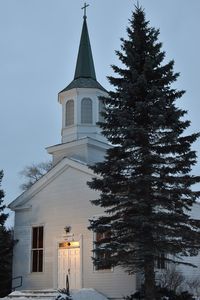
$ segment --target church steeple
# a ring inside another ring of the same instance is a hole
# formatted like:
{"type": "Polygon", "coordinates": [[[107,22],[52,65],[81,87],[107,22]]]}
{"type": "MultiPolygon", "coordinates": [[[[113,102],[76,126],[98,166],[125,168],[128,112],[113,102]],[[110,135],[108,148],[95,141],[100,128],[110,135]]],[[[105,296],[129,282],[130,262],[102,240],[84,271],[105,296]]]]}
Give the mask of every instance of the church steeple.
{"type": "Polygon", "coordinates": [[[59,145],[47,148],[49,153],[53,154],[53,161],[55,163],[64,157],[72,157],[88,163],[101,160],[104,156],[107,145],[107,139],[101,134],[101,130],[97,124],[100,121],[102,121],[102,117],[101,113],[104,109],[104,105],[101,99],[102,96],[107,96],[107,92],[96,79],[95,69],[87,26],[86,13],[86,9],[87,5],[85,3],[82,31],[80,41],[79,48],[74,77],[73,81],[64,89],[58,94],[58,100],[62,107],[62,117],[61,144],[59,145]],[[96,156],[98,152],[98,157],[96,156]]]}
{"type": "Polygon", "coordinates": [[[96,80],[96,77],[94,64],[91,47],[90,42],[87,25],[86,16],[84,16],[84,18],[81,36],[80,42],[78,55],[75,72],[74,79],[74,80],[80,78],[91,78],[95,80],[96,80]]]}
{"type": "MultiPolygon", "coordinates": [[[[87,24],[86,18],[86,13],[84,13],[82,30],[78,54],[75,71],[74,78],[72,82],[58,94],[76,88],[90,88],[99,89],[105,92],[107,92],[103,86],[97,81],[96,76],[94,63],[93,58],[90,41],[87,24]]],[[[85,3],[84,10],[84,12],[87,6],[85,3]]]]}

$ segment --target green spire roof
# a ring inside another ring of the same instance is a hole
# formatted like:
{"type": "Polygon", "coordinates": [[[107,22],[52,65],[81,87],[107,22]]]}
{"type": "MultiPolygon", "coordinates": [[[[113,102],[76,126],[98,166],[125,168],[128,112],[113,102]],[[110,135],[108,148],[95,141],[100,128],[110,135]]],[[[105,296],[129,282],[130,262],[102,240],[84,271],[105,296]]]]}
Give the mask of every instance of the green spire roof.
{"type": "Polygon", "coordinates": [[[61,93],[74,88],[94,88],[106,91],[96,79],[95,69],[93,59],[91,47],[90,42],[87,25],[86,17],[85,14],[83,18],[84,18],[81,36],[79,48],[78,55],[75,72],[74,79],[66,88],[59,92],[61,93]]]}
{"type": "Polygon", "coordinates": [[[80,42],[78,55],[75,72],[74,79],[83,78],[92,78],[96,81],[96,77],[92,53],[90,42],[87,25],[86,19],[85,15],[84,17],[81,38],[80,42]]]}

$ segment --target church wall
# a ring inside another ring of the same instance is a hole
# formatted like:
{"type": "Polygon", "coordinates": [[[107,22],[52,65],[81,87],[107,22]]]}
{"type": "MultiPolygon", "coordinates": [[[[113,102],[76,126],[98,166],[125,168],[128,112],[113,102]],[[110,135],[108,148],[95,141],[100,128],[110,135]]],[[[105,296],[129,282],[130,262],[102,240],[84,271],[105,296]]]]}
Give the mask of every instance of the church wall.
{"type": "Polygon", "coordinates": [[[77,145],[73,147],[72,147],[66,151],[65,147],[63,150],[57,151],[56,150],[56,155],[54,155],[54,164],[55,164],[61,160],[61,159],[67,155],[68,157],[72,157],[79,160],[84,161],[86,161],[87,155],[87,150],[85,146],[86,145],[77,145]]]}
{"type": "Polygon", "coordinates": [[[88,164],[94,164],[98,157],[98,161],[103,161],[105,158],[105,152],[104,152],[100,149],[94,146],[89,146],[88,149],[88,164]]]}
{"type": "MultiPolygon", "coordinates": [[[[200,253],[198,253],[198,255],[191,257],[183,257],[183,260],[196,266],[195,268],[184,265],[179,265],[176,269],[180,271],[184,276],[186,280],[186,283],[194,280],[198,280],[200,284],[199,274],[200,276],[200,253]]],[[[191,217],[196,219],[200,219],[200,203],[196,203],[193,207],[191,213],[190,212],[191,217]]],[[[200,289],[199,292],[200,294],[200,289]]]]}
{"type": "Polygon", "coordinates": [[[102,161],[104,159],[105,155],[105,150],[102,150],[102,148],[98,147],[92,145],[92,146],[85,143],[79,145],[75,144],[73,147],[69,148],[68,149],[64,148],[58,151],[56,151],[56,153],[54,156],[54,162],[53,160],[54,165],[60,161],[62,160],[62,158],[67,156],[68,157],[84,162],[88,164],[94,164],[94,163],[98,158],[98,161],[102,161]]]}
{"type": "MultiPolygon", "coordinates": [[[[173,274],[174,270],[175,271],[183,275],[183,280],[179,288],[184,291],[186,290],[190,290],[195,296],[198,290],[198,296],[200,296],[200,281],[199,277],[200,273],[200,252],[198,252],[196,256],[183,256],[178,259],[177,260],[194,265],[197,267],[192,267],[192,266],[180,264],[178,265],[171,264],[167,264],[166,269],[162,270],[157,270],[157,275],[159,279],[162,274],[163,273],[168,272],[168,274],[173,274]],[[191,284],[192,282],[196,282],[196,283],[193,288],[191,290],[191,284]],[[195,288],[195,285],[196,285],[197,288],[195,288]]],[[[200,203],[196,203],[193,207],[191,211],[192,212],[187,212],[187,214],[189,213],[193,219],[200,219],[200,203]]]]}
{"type": "Polygon", "coordinates": [[[38,289],[57,288],[57,267],[58,243],[64,241],[65,232],[64,227],[70,224],[75,240],[81,240],[82,266],[83,273],[82,276],[82,287],[92,287],[111,297],[125,295],[135,289],[135,278],[128,275],[116,268],[111,271],[95,271],[91,260],[93,244],[93,233],[87,229],[89,223],[88,219],[103,212],[99,208],[92,206],[89,201],[98,197],[97,193],[89,188],[85,182],[92,180],[90,175],[73,168],[68,168],[33,197],[26,205],[32,208],[16,212],[15,229],[15,238],[20,240],[15,247],[14,255],[15,257],[14,276],[22,275],[24,279],[22,289],[38,289]],[[32,273],[30,268],[31,262],[30,256],[31,250],[31,227],[40,225],[44,225],[44,273],[32,273]]]}
{"type": "Polygon", "coordinates": [[[91,261],[92,251],[93,247],[93,239],[89,233],[84,240],[84,249],[83,258],[85,263],[85,267],[83,269],[83,275],[84,287],[88,288],[93,287],[107,295],[113,299],[121,297],[122,298],[128,294],[136,290],[136,280],[135,276],[130,276],[126,274],[119,268],[114,268],[110,270],[102,270],[96,271],[91,261]],[[91,253],[89,256],[88,253],[91,253]]]}

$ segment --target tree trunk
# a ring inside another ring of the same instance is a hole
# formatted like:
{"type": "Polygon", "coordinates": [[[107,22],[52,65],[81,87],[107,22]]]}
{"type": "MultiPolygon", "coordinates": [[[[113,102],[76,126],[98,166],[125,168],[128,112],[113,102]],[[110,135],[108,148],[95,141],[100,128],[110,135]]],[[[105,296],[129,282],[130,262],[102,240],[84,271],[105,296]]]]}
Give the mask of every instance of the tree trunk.
{"type": "Polygon", "coordinates": [[[145,263],[144,272],[144,288],[145,300],[153,300],[157,299],[155,297],[155,278],[154,265],[154,261],[152,257],[147,259],[146,259],[145,263]]]}

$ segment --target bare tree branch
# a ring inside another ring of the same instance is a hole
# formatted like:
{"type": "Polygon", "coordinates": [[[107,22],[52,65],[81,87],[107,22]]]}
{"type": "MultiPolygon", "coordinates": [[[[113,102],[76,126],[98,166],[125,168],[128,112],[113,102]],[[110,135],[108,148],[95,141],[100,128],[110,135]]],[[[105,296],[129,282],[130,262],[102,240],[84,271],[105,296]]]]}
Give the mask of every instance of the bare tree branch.
{"type": "Polygon", "coordinates": [[[52,162],[50,161],[46,162],[42,162],[37,164],[33,164],[29,166],[27,166],[20,172],[20,174],[25,180],[25,182],[24,183],[20,185],[21,190],[24,191],[28,189],[45,174],[52,168],[52,162]]]}

